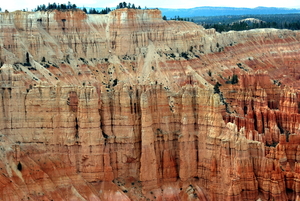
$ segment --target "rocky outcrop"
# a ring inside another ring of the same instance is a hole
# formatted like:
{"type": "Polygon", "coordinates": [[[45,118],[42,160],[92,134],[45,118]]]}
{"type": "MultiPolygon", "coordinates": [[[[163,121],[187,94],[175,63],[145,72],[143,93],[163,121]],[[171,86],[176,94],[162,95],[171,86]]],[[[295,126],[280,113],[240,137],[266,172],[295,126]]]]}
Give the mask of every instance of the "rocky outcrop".
{"type": "Polygon", "coordinates": [[[285,30],[265,29],[240,32],[217,33],[190,22],[163,21],[159,10],[118,9],[107,15],[87,15],[80,11],[22,12],[0,13],[0,85],[0,146],[1,152],[0,173],[0,200],[186,200],[299,200],[299,177],[299,79],[297,67],[300,47],[299,32],[285,30]]]}

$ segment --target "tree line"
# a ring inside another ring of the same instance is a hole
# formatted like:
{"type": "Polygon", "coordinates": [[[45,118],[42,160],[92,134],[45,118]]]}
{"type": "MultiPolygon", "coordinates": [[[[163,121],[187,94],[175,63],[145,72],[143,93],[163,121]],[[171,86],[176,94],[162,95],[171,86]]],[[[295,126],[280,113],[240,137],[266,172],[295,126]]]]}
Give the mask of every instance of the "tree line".
{"type": "Polygon", "coordinates": [[[300,30],[300,21],[296,22],[290,22],[292,23],[286,22],[282,23],[272,22],[267,22],[253,23],[241,22],[237,22],[229,24],[216,23],[212,24],[203,24],[204,28],[209,29],[209,28],[213,28],[218,32],[224,32],[232,30],[237,31],[247,30],[261,28],[270,28],[283,29],[300,30]]]}
{"type": "Polygon", "coordinates": [[[45,4],[39,5],[33,10],[36,11],[44,11],[57,9],[58,10],[70,10],[68,9],[76,10],[77,8],[76,4],[71,4],[70,0],[68,3],[69,4],[61,4],[57,3],[57,5],[55,2],[51,4],[52,3],[48,3],[47,7],[45,4]]]}
{"type": "Polygon", "coordinates": [[[217,32],[220,32],[232,30],[238,31],[245,30],[260,28],[270,28],[283,29],[300,30],[300,13],[295,13],[293,14],[272,14],[250,15],[239,15],[217,16],[205,16],[193,17],[195,23],[199,24],[207,28],[215,28],[217,32]],[[243,21],[247,18],[254,18],[260,20],[260,22],[243,21]]]}
{"type": "Polygon", "coordinates": [[[141,7],[140,6],[136,7],[135,4],[128,3],[124,2],[120,2],[116,7],[116,9],[127,8],[131,9],[129,8],[134,9],[141,9],[141,7]]]}
{"type": "MultiPolygon", "coordinates": [[[[88,9],[84,7],[82,8],[76,6],[78,5],[74,4],[72,4],[69,0],[67,4],[53,3],[48,3],[48,5],[43,4],[39,5],[31,11],[34,11],[32,12],[41,11],[58,10],[77,10],[79,9],[84,11],[85,13],[90,14],[107,14],[112,11],[115,10],[108,7],[105,8],[100,10],[96,8],[88,8],[88,9]]],[[[142,9],[141,6],[137,6],[134,4],[129,3],[125,2],[120,2],[116,7],[116,9],[128,8],[131,9],[142,9]]],[[[0,13],[2,10],[2,8],[0,8],[0,13]]],[[[23,9],[24,12],[28,10],[23,9]]],[[[147,9],[146,6],[145,9],[147,9]]]]}
{"type": "MultiPolygon", "coordinates": [[[[187,18],[183,18],[179,16],[175,16],[174,18],[170,18],[170,20],[181,21],[189,21],[194,22],[194,19],[186,17],[187,18]]],[[[163,19],[165,17],[164,15],[163,19]]]]}
{"type": "Polygon", "coordinates": [[[107,14],[112,11],[111,9],[107,7],[104,9],[103,9],[100,11],[94,8],[90,8],[88,11],[84,6],[82,10],[86,13],[89,14],[107,14]]]}
{"type": "MultiPolygon", "coordinates": [[[[114,10],[108,7],[105,7],[107,8],[100,10],[95,9],[97,8],[90,8],[88,11],[85,7],[82,9],[85,13],[92,14],[107,14],[112,11],[114,10]]],[[[126,8],[133,9],[141,9],[141,7],[140,6],[136,7],[135,4],[128,3],[124,2],[120,2],[116,7],[116,9],[126,8]]]]}
{"type": "MultiPolygon", "coordinates": [[[[57,9],[58,10],[75,10],[80,9],[84,11],[85,13],[90,14],[107,14],[112,11],[115,10],[108,7],[105,8],[101,10],[99,10],[95,8],[90,8],[88,9],[84,7],[82,9],[77,7],[76,4],[72,4],[70,1],[66,4],[52,3],[48,3],[47,7],[45,4],[39,5],[32,11],[45,11],[57,9]]],[[[125,2],[120,2],[116,7],[116,9],[126,8],[133,9],[141,9],[141,7],[139,6],[135,6],[135,4],[133,4],[125,2]]]]}

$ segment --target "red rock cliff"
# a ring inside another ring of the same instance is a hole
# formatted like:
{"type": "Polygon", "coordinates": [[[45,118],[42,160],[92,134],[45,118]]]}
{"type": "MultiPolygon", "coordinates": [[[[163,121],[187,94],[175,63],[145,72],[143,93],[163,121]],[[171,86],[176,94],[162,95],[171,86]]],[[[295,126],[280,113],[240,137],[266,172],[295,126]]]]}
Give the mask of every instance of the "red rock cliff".
{"type": "Polygon", "coordinates": [[[1,152],[0,173],[0,200],[207,200],[299,200],[300,156],[299,139],[299,73],[297,67],[299,63],[300,37],[299,32],[284,30],[265,29],[240,32],[216,33],[189,22],[163,21],[159,10],[144,10],[118,9],[107,15],[87,15],[80,11],[58,12],[17,12],[0,14],[0,62],[1,66],[0,111],[0,146],[1,152]]]}

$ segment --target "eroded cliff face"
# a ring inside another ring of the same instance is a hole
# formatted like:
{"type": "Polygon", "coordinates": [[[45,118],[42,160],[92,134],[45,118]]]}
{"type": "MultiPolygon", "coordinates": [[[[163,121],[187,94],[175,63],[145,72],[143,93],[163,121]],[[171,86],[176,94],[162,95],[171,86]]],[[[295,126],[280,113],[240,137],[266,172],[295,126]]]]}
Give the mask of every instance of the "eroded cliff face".
{"type": "Polygon", "coordinates": [[[300,191],[299,103],[299,69],[300,33],[294,31],[266,29],[241,32],[216,33],[189,22],[163,21],[159,10],[144,10],[118,9],[107,15],[87,15],[81,11],[24,12],[0,13],[0,82],[0,146],[1,152],[0,173],[0,200],[7,200],[258,200],[298,200],[300,191]]]}

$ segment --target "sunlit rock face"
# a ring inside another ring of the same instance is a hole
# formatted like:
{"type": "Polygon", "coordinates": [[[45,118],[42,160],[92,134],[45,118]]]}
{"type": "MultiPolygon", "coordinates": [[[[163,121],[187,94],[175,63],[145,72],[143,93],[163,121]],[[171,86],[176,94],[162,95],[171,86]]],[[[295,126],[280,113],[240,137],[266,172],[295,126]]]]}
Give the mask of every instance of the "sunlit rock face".
{"type": "Polygon", "coordinates": [[[164,21],[159,10],[118,9],[106,15],[87,15],[81,11],[22,12],[0,13],[0,158],[0,200],[202,200],[298,200],[300,191],[300,137],[299,94],[300,34],[296,31],[265,29],[237,32],[217,33],[190,22],[164,21]]]}

